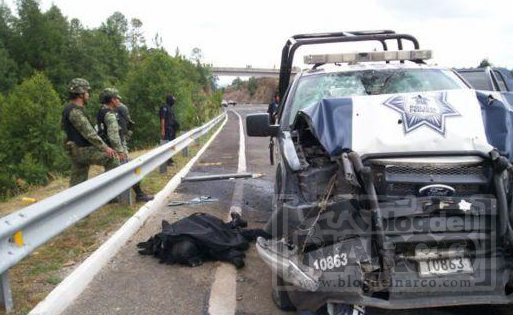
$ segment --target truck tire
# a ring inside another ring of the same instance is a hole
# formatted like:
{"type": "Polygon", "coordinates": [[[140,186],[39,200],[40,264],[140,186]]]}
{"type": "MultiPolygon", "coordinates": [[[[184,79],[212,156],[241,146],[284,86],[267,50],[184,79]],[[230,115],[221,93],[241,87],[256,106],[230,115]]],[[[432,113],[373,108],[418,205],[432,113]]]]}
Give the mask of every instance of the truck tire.
{"type": "Polygon", "coordinates": [[[272,297],[273,301],[277,307],[281,310],[286,311],[295,311],[296,309],[292,303],[289,297],[288,292],[283,288],[291,284],[286,283],[282,278],[277,275],[273,275],[276,281],[276,286],[273,285],[272,290],[272,297]]]}

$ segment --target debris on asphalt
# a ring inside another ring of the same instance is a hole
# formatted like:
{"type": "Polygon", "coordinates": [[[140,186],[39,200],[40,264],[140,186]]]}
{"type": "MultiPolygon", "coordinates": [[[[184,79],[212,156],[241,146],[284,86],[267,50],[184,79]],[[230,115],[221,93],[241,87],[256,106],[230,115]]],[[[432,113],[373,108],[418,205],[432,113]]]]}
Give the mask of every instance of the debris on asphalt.
{"type": "Polygon", "coordinates": [[[219,166],[223,164],[222,162],[206,162],[204,163],[198,163],[198,165],[203,166],[219,166]]]}
{"type": "Polygon", "coordinates": [[[204,196],[197,197],[187,201],[172,201],[167,205],[171,207],[183,205],[192,205],[210,203],[218,202],[220,200],[216,198],[212,198],[211,196],[206,195],[204,196]]]}
{"type": "Polygon", "coordinates": [[[222,180],[229,179],[250,178],[259,178],[263,176],[265,174],[259,173],[249,173],[243,172],[241,173],[217,174],[213,175],[195,176],[186,177],[182,177],[182,182],[188,182],[207,181],[222,180]]]}
{"type": "Polygon", "coordinates": [[[239,277],[241,278],[237,278],[236,282],[239,283],[243,283],[249,285],[253,284],[254,282],[254,280],[250,278],[239,277]]]}
{"type": "Polygon", "coordinates": [[[244,267],[245,252],[249,247],[249,243],[255,241],[257,237],[270,238],[267,233],[261,229],[244,229],[248,224],[238,213],[231,213],[232,220],[227,223],[217,217],[204,213],[195,213],[171,224],[163,219],[162,224],[162,231],[144,242],[137,244],[140,254],[153,256],[160,259],[160,263],[173,264],[178,263],[193,267],[201,265],[205,261],[211,261],[215,260],[224,261],[234,264],[236,268],[244,267]]]}

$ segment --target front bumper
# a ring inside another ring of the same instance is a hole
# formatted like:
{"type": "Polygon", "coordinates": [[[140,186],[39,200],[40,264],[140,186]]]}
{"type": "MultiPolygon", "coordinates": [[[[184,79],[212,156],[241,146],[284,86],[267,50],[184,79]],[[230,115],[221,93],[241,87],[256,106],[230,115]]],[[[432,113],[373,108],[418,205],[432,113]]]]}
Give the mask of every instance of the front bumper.
{"type": "Polygon", "coordinates": [[[321,274],[321,272],[310,267],[303,265],[298,258],[297,252],[288,250],[281,242],[269,242],[260,236],[256,243],[257,252],[264,261],[272,270],[276,274],[282,278],[287,282],[305,290],[314,292],[319,289],[319,281],[321,274]]]}
{"type": "Polygon", "coordinates": [[[295,306],[301,310],[308,309],[313,311],[328,303],[336,303],[355,304],[386,309],[411,309],[433,307],[486,304],[513,304],[513,295],[506,288],[511,279],[512,269],[511,263],[499,255],[485,260],[474,259],[475,272],[471,274],[455,274],[432,277],[421,277],[413,262],[405,260],[397,263],[391,275],[391,285],[386,292],[370,292],[365,281],[364,273],[371,269],[374,263],[365,253],[367,249],[364,243],[354,239],[344,243],[340,243],[311,252],[301,261],[297,251],[288,249],[283,243],[270,240],[258,239],[256,244],[259,255],[272,270],[276,274],[291,285],[284,288],[295,306]],[[334,253],[340,253],[345,251],[349,254],[347,265],[322,272],[311,265],[317,258],[334,253]]]}

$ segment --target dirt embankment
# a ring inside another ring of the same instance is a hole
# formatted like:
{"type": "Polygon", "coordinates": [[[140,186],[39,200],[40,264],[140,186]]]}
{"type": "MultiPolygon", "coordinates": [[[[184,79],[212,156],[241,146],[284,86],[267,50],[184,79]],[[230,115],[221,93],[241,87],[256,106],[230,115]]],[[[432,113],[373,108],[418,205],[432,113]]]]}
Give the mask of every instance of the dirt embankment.
{"type": "Polygon", "coordinates": [[[270,102],[274,94],[277,90],[278,82],[277,78],[252,78],[248,81],[242,81],[237,84],[226,87],[224,92],[223,99],[227,101],[233,100],[239,104],[266,104],[270,102]]]}

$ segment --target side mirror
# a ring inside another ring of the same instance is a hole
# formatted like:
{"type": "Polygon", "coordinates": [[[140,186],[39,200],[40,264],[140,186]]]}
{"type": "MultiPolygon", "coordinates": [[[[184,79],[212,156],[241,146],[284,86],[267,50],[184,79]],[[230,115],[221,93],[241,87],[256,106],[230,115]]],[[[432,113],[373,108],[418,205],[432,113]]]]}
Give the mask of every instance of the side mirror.
{"type": "Polygon", "coordinates": [[[248,136],[261,137],[276,137],[278,133],[278,125],[270,125],[269,113],[258,113],[254,114],[247,115],[246,120],[246,130],[248,136]]]}

